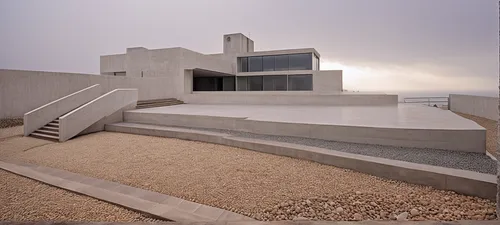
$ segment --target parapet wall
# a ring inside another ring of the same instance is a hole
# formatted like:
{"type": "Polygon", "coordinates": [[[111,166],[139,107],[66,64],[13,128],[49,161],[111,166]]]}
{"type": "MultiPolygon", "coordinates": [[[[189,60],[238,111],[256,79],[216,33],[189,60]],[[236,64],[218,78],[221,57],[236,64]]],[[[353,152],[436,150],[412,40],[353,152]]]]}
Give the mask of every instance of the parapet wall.
{"type": "Polygon", "coordinates": [[[470,95],[466,95],[450,94],[449,97],[449,109],[452,111],[481,117],[497,121],[499,117],[498,106],[499,99],[495,97],[477,96],[470,95]]]}
{"type": "Polygon", "coordinates": [[[157,78],[139,78],[84,74],[34,71],[11,70],[0,70],[0,118],[21,117],[26,113],[36,108],[80,90],[99,83],[101,87],[101,94],[120,88],[135,88],[139,90],[139,100],[143,100],[165,98],[177,97],[174,90],[170,87],[173,82],[171,77],[157,78]]]}

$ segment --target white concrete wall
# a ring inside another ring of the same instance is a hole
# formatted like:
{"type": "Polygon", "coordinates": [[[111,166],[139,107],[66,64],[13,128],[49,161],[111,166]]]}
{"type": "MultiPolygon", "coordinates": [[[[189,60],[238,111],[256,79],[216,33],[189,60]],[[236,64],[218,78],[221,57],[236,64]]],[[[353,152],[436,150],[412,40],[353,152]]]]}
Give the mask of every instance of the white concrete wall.
{"type": "Polygon", "coordinates": [[[173,87],[173,83],[174,79],[172,77],[152,78],[140,78],[97,75],[66,73],[47,72],[35,71],[7,70],[0,70],[0,118],[21,117],[26,113],[34,109],[60,98],[95,84],[101,84],[101,94],[105,93],[118,88],[135,88],[139,90],[139,100],[157,99],[164,98],[177,98],[181,95],[173,87]]]}
{"type": "Polygon", "coordinates": [[[194,92],[191,94],[186,94],[181,98],[185,103],[198,104],[236,104],[275,105],[397,105],[397,95],[373,94],[366,95],[360,94],[319,94],[309,91],[250,91],[248,92],[194,92]]]}
{"type": "Polygon", "coordinates": [[[100,59],[100,70],[101,74],[108,73],[117,72],[121,72],[126,71],[125,63],[126,55],[127,54],[117,54],[115,55],[111,55],[101,56],[100,59]]]}
{"type": "Polygon", "coordinates": [[[101,93],[101,88],[99,84],[94,85],[86,88],[51,102],[47,104],[37,108],[25,114],[24,115],[24,135],[27,136],[36,130],[40,128],[62,115],[98,97],[101,93]]]}
{"type": "MultiPolygon", "coordinates": [[[[61,117],[59,123],[59,141],[63,142],[70,139],[99,121],[109,116],[126,107],[135,106],[138,99],[138,89],[115,89],[83,105],[61,117]]],[[[102,125],[102,129],[104,129],[104,125],[102,125]]],[[[115,119],[113,122],[117,122],[115,119]]]]}
{"type": "Polygon", "coordinates": [[[449,97],[450,110],[453,111],[467,114],[481,117],[497,121],[499,117],[498,106],[499,99],[495,97],[478,96],[466,95],[450,94],[449,97]]]}
{"type": "Polygon", "coordinates": [[[327,70],[325,71],[313,71],[313,92],[318,93],[337,93],[342,92],[343,85],[342,74],[342,70],[327,70]]]}

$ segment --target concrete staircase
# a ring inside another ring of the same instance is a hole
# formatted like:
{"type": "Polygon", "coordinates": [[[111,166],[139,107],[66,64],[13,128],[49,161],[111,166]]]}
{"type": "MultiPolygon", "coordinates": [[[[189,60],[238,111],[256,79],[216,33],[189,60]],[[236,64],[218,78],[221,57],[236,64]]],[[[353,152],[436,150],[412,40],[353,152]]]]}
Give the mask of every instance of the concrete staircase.
{"type": "Polygon", "coordinates": [[[57,118],[39,129],[30,134],[32,136],[38,138],[46,139],[55,141],[59,141],[59,118],[57,118]]]}
{"type": "Polygon", "coordinates": [[[149,108],[158,107],[169,106],[173,105],[184,104],[184,102],[174,98],[169,98],[165,99],[160,99],[146,100],[138,101],[137,104],[136,108],[138,109],[149,108]]]}

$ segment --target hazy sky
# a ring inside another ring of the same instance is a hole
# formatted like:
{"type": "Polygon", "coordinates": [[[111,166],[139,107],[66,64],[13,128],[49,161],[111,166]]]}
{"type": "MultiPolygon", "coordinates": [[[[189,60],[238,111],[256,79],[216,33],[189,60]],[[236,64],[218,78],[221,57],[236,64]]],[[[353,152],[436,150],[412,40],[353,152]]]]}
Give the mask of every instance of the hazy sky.
{"type": "Polygon", "coordinates": [[[241,32],[254,40],[256,50],[314,47],[321,55],[321,69],[344,69],[344,87],[348,89],[389,91],[402,90],[498,90],[498,2],[494,0],[257,0],[164,0],[158,1],[92,0],[56,1],[0,0],[0,68],[90,73],[99,74],[99,55],[124,53],[126,48],[141,46],[152,49],[180,46],[203,53],[217,53],[222,51],[222,34],[241,32]]]}

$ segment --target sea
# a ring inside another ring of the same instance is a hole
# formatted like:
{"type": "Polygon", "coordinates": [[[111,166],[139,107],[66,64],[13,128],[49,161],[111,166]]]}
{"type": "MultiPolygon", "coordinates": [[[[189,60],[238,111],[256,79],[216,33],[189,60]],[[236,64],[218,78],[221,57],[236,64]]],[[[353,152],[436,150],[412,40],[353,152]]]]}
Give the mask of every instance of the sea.
{"type": "Polygon", "coordinates": [[[398,94],[398,102],[402,103],[406,102],[407,103],[415,104],[432,105],[443,106],[447,105],[447,99],[450,94],[459,94],[480,96],[495,97],[499,98],[499,92],[494,90],[465,91],[461,90],[453,91],[447,90],[449,91],[442,91],[436,90],[438,91],[384,91],[381,93],[392,94],[398,94]],[[412,98],[414,99],[407,99],[412,98]]]}
{"type": "Polygon", "coordinates": [[[392,91],[394,92],[388,91],[384,93],[391,94],[396,94],[398,95],[398,99],[400,102],[404,101],[404,98],[425,97],[447,97],[451,94],[456,94],[473,95],[480,96],[495,97],[499,97],[499,93],[498,90],[494,91],[495,90],[481,91],[464,91],[459,90],[455,91],[392,91]]]}

